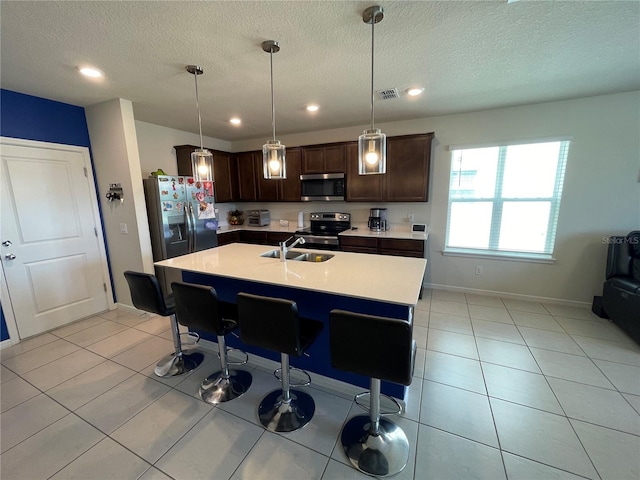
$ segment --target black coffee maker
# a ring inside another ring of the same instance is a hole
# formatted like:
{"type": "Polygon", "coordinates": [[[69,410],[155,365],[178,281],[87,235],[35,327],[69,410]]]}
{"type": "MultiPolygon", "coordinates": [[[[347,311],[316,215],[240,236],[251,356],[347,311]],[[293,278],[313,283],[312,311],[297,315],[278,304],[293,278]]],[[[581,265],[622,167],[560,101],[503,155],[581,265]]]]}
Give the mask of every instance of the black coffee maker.
{"type": "Polygon", "coordinates": [[[370,208],[370,213],[368,221],[368,226],[371,231],[385,231],[388,229],[387,218],[387,208],[370,208]]]}

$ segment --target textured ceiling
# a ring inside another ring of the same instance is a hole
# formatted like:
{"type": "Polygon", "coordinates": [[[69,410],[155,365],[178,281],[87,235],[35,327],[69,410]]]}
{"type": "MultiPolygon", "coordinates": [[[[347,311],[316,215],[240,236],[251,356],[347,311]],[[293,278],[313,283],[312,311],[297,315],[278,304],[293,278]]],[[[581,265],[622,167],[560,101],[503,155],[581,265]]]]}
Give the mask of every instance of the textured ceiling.
{"type": "MultiPolygon", "coordinates": [[[[0,80],[3,88],[85,107],[115,98],[131,99],[137,120],[197,133],[193,76],[184,71],[187,64],[202,65],[205,74],[198,78],[204,135],[227,140],[270,137],[271,127],[269,56],[259,45],[266,39],[279,40],[282,50],[274,56],[274,73],[277,134],[304,132],[369,123],[370,108],[370,74],[371,26],[362,22],[362,11],[375,2],[343,1],[229,1],[225,2],[155,1],[53,1],[0,1],[0,80]],[[102,81],[87,81],[77,73],[76,66],[90,63],[107,74],[102,81]],[[321,109],[312,116],[303,109],[307,103],[319,103],[321,109]],[[234,115],[244,119],[241,127],[231,126],[227,120],[234,115]]],[[[640,1],[521,1],[509,4],[502,0],[484,1],[378,1],[385,9],[385,19],[375,27],[375,89],[397,88],[401,93],[409,86],[420,85],[426,88],[424,95],[376,102],[376,122],[391,121],[636,90],[640,89],[640,1]]]]}

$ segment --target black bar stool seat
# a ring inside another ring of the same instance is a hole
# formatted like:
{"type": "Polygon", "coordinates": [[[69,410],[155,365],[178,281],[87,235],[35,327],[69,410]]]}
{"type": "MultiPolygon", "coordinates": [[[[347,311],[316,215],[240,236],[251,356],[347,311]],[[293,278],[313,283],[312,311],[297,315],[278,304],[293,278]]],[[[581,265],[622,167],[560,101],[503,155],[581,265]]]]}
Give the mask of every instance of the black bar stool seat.
{"type": "MultiPolygon", "coordinates": [[[[330,313],[330,339],[331,361],[334,368],[371,377],[369,414],[352,417],[344,426],[341,435],[341,443],[345,453],[354,467],[365,474],[380,477],[385,477],[397,474],[405,468],[409,457],[409,442],[403,430],[398,426],[386,418],[381,418],[380,403],[380,385],[382,380],[410,386],[415,360],[416,345],[412,338],[412,324],[408,321],[355,313],[333,309],[330,313]]],[[[397,414],[401,411],[399,404],[391,399],[398,407],[397,414]]]]}
{"type": "Polygon", "coordinates": [[[179,327],[175,313],[175,305],[173,296],[169,295],[166,299],[163,295],[157,278],[153,275],[141,272],[125,271],[124,275],[128,283],[133,304],[138,309],[165,317],[170,317],[172,334],[175,351],[162,358],[157,364],[154,370],[155,374],[160,377],[169,377],[187,373],[195,369],[203,360],[204,356],[200,352],[185,353],[182,348],[179,327]]]}
{"type": "Polygon", "coordinates": [[[177,319],[179,323],[192,329],[208,332],[217,336],[221,369],[208,376],[201,384],[199,390],[200,397],[207,403],[216,404],[232,400],[239,397],[247,391],[252,382],[252,375],[246,370],[229,370],[230,363],[227,358],[229,350],[226,346],[225,336],[238,328],[237,317],[238,319],[237,307],[231,303],[220,301],[214,288],[207,286],[173,282],[172,289],[175,299],[177,319]]]}
{"type": "MultiPolygon", "coordinates": [[[[323,327],[323,322],[299,317],[296,303],[288,300],[255,295],[241,292],[237,296],[237,300],[241,338],[244,343],[281,353],[281,376],[282,388],[271,392],[263,398],[258,408],[258,416],[264,427],[271,431],[282,432],[290,432],[304,427],[311,419],[315,410],[315,404],[311,396],[297,389],[291,389],[290,376],[289,355],[301,356],[317,337],[323,327]]],[[[310,383],[310,379],[304,385],[310,383]]]]}

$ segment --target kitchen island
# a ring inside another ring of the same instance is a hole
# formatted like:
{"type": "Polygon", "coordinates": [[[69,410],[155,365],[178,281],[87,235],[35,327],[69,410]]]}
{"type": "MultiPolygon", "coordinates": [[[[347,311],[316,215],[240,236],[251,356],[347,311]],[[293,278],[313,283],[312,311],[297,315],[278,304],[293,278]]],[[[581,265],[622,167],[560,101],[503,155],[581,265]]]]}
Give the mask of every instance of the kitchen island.
{"type": "MultiPolygon", "coordinates": [[[[333,369],[330,361],[329,338],[329,313],[332,308],[412,321],[414,307],[418,300],[426,265],[425,259],[340,252],[316,252],[320,254],[329,254],[334,256],[323,262],[291,260],[282,263],[281,259],[260,256],[275,249],[268,246],[235,243],[158,262],[155,266],[181,270],[184,282],[214,286],[220,300],[235,303],[238,291],[292,300],[296,302],[301,316],[321,321],[326,325],[323,331],[308,351],[309,357],[292,357],[290,364],[328,377],[368,388],[369,378],[333,369]]],[[[240,340],[231,337],[227,340],[229,345],[278,362],[280,358],[278,353],[244,345],[240,340]]],[[[383,382],[382,391],[403,400],[406,388],[383,382]]],[[[215,337],[201,332],[202,337],[215,342],[215,337]]],[[[314,253],[310,250],[294,250],[301,253],[314,253]]]]}

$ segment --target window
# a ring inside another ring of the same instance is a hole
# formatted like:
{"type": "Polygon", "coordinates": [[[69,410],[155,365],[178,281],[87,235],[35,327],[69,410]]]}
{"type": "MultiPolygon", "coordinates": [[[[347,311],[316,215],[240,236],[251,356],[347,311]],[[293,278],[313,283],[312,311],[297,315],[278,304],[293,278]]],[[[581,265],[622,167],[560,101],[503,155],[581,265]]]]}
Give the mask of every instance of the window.
{"type": "Polygon", "coordinates": [[[495,146],[479,148],[457,148],[452,150],[448,216],[445,253],[478,254],[544,259],[551,259],[554,243],[567,155],[570,141],[566,140],[495,146]]]}

